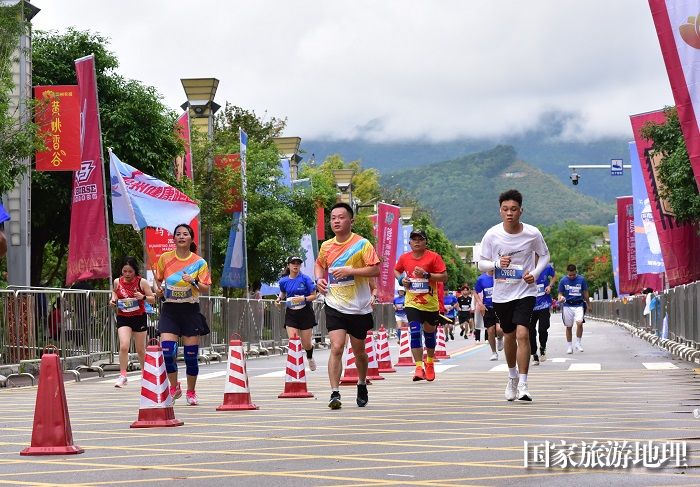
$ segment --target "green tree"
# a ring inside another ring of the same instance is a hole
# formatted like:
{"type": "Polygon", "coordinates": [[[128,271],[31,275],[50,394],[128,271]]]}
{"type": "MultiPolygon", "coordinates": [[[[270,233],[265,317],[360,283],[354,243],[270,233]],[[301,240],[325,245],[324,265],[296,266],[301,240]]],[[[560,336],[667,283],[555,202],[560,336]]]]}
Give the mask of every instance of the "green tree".
{"type": "Polygon", "coordinates": [[[700,196],[681,129],[676,107],[665,107],[666,122],[662,124],[648,122],[643,128],[641,133],[642,137],[653,142],[652,149],[663,156],[658,168],[658,175],[660,180],[659,191],[660,197],[668,201],[678,221],[691,223],[700,221],[700,196]]]}
{"type": "MultiPolygon", "coordinates": [[[[117,73],[118,59],[108,48],[108,40],[100,34],[72,29],[63,32],[35,31],[32,49],[33,61],[33,83],[40,85],[77,84],[74,60],[94,53],[104,150],[104,170],[109,174],[107,147],[111,147],[121,160],[151,175],[176,186],[173,162],[177,154],[182,153],[183,148],[175,130],[176,113],[166,107],[156,89],[134,80],[127,79],[117,73]]],[[[32,176],[32,285],[46,283],[62,285],[65,275],[65,258],[69,236],[72,181],[72,172],[34,172],[32,176]],[[56,263],[48,269],[43,268],[47,260],[56,263]],[[45,255],[48,251],[55,253],[49,260],[45,255]]],[[[109,225],[112,256],[133,255],[140,257],[143,253],[143,244],[139,236],[129,225],[109,225]]]]}
{"type": "MultiPolygon", "coordinates": [[[[14,81],[12,75],[12,65],[16,61],[20,36],[29,28],[28,23],[22,21],[21,9],[27,7],[21,2],[16,5],[8,6],[4,5],[0,6],[0,196],[15,187],[17,183],[28,168],[21,161],[32,156],[36,149],[43,147],[43,143],[37,135],[37,128],[34,124],[26,120],[22,123],[18,107],[13,107],[11,96],[14,86],[14,81]]],[[[27,109],[31,109],[32,105],[29,101],[27,109]]]]}

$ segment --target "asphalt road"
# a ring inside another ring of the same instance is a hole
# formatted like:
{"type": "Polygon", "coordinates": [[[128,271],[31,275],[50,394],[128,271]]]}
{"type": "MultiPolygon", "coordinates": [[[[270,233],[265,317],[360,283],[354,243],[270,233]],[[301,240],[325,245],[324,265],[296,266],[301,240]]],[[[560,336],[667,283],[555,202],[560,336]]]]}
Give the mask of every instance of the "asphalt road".
{"type": "MultiPolygon", "coordinates": [[[[308,373],[308,388],[316,397],[308,399],[277,399],[283,389],[285,356],[248,360],[247,365],[253,402],[261,408],[256,411],[218,412],[214,409],[222,403],[225,363],[201,366],[198,390],[201,405],[191,408],[178,399],[174,414],[186,424],[176,428],[129,429],[139,412],[139,376],[133,373],[125,390],[112,387],[115,376],[65,383],[74,442],[86,450],[81,455],[22,457],[17,453],[30,444],[36,387],[0,388],[0,485],[126,485],[165,486],[182,479],[187,485],[326,486],[420,485],[425,486],[570,485],[601,486],[620,485],[653,486],[700,485],[700,419],[694,418],[693,410],[700,407],[700,370],[630,336],[625,330],[614,325],[592,322],[585,325],[584,352],[566,356],[562,324],[555,314],[548,347],[549,360],[531,368],[528,381],[534,402],[505,402],[504,394],[507,372],[503,358],[493,363],[488,346],[460,338],[447,344],[452,357],[439,363],[436,382],[411,382],[412,368],[404,367],[369,386],[370,402],[363,410],[354,404],[354,385],[342,388],[344,408],[332,412],[326,405],[330,393],[326,373],[327,351],[316,351],[318,370],[308,373]],[[650,439],[658,444],[686,442],[685,467],[667,463],[664,468],[580,466],[582,461],[592,462],[591,450],[603,464],[607,455],[652,456],[644,448],[650,439]],[[552,452],[549,468],[541,464],[525,467],[524,441],[531,445],[528,460],[546,441],[558,445],[559,457],[552,452]],[[577,467],[562,468],[561,444],[565,442],[577,467]]],[[[398,353],[395,343],[390,344],[394,363],[398,353]]]]}

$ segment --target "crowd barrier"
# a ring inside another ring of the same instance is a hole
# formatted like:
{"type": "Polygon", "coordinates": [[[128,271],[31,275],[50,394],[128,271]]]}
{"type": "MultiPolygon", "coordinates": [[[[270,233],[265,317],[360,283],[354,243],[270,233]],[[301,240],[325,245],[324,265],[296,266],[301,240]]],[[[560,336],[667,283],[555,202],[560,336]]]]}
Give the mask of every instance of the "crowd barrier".
{"type": "MultiPolygon", "coordinates": [[[[82,370],[92,370],[103,376],[104,367],[117,366],[119,348],[114,310],[110,305],[111,291],[43,288],[0,289],[0,382],[3,375],[32,374],[36,371],[43,351],[49,345],[55,345],[61,358],[64,372],[73,374],[78,381],[82,370]]],[[[284,326],[284,307],[276,305],[274,300],[235,299],[218,296],[202,296],[200,300],[200,311],[207,319],[211,332],[200,341],[200,359],[208,362],[212,360],[225,360],[229,339],[235,335],[241,336],[247,356],[262,356],[286,352],[287,336],[284,326]]],[[[313,305],[317,323],[314,329],[314,341],[319,347],[328,346],[323,302],[317,300],[313,305]]],[[[392,304],[379,304],[374,307],[375,327],[383,326],[390,328],[394,326],[394,313],[392,304]]],[[[157,337],[158,306],[154,306],[148,316],[148,338],[157,337]]],[[[130,368],[139,366],[133,348],[129,364],[130,368]]]]}
{"type": "Polygon", "coordinates": [[[646,295],[638,295],[625,298],[601,301],[594,301],[590,304],[589,312],[592,317],[621,323],[633,328],[639,332],[647,334],[650,340],[654,337],[658,338],[655,342],[667,341],[676,343],[693,350],[700,351],[700,282],[695,282],[690,284],[678,286],[653,295],[656,302],[648,314],[644,315],[646,304],[646,295]]]}

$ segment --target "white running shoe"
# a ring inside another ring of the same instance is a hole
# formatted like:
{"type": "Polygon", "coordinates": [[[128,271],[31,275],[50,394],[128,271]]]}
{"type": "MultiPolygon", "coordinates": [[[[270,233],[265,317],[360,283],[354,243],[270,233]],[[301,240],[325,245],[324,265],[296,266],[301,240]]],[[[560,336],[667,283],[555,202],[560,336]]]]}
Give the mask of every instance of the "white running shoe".
{"type": "Polygon", "coordinates": [[[546,354],[546,350],[542,349],[541,348],[541,352],[539,358],[540,358],[540,362],[545,362],[547,358],[546,354]]]}
{"type": "Polygon", "coordinates": [[[509,378],[507,384],[505,391],[505,397],[507,401],[511,401],[515,400],[517,394],[518,384],[519,379],[517,378],[509,378]]]}
{"type": "Polygon", "coordinates": [[[490,361],[497,361],[498,359],[498,353],[496,352],[494,352],[490,358],[490,361]]]}
{"type": "Polygon", "coordinates": [[[497,349],[498,351],[502,351],[504,347],[504,344],[503,337],[498,337],[496,338],[497,344],[497,349]]]}
{"type": "Polygon", "coordinates": [[[573,352],[573,350],[571,346],[568,346],[567,349],[566,353],[568,354],[572,354],[573,352]]]}
{"type": "Polygon", "coordinates": [[[195,391],[187,391],[186,394],[186,400],[187,404],[191,406],[195,406],[198,405],[198,397],[195,391]]]}
{"type": "Polygon", "coordinates": [[[578,352],[583,352],[584,350],[581,344],[582,343],[576,343],[575,347],[578,352]]]}
{"type": "Polygon", "coordinates": [[[122,388],[126,386],[128,381],[127,377],[122,375],[120,375],[116,381],[114,385],[114,387],[118,388],[122,388]]]}
{"type": "Polygon", "coordinates": [[[315,371],[317,367],[314,359],[312,358],[308,358],[310,359],[307,359],[308,366],[310,371],[315,371]]]}
{"type": "Polygon", "coordinates": [[[522,382],[518,384],[517,389],[517,399],[523,401],[532,401],[532,397],[528,390],[527,384],[522,382]]]}

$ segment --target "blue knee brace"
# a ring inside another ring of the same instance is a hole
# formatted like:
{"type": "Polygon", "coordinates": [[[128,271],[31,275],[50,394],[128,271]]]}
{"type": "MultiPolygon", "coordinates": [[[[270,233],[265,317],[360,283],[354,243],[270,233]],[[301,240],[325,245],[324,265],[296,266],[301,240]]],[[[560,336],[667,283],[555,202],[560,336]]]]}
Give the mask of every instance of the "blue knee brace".
{"type": "Polygon", "coordinates": [[[411,336],[410,344],[411,348],[422,348],[422,340],[421,334],[422,326],[420,322],[409,322],[410,332],[410,338],[411,336]]]}
{"type": "Polygon", "coordinates": [[[177,372],[177,366],[176,362],[177,352],[178,347],[177,342],[173,341],[162,341],[161,345],[163,352],[164,359],[166,370],[169,373],[177,372]]]}
{"type": "Polygon", "coordinates": [[[435,349],[436,345],[436,333],[435,331],[431,332],[424,331],[425,340],[425,344],[426,348],[431,349],[435,349]]]}
{"type": "Polygon", "coordinates": [[[184,358],[186,366],[186,374],[189,376],[197,376],[199,371],[198,360],[198,345],[184,345],[184,358]]]}

